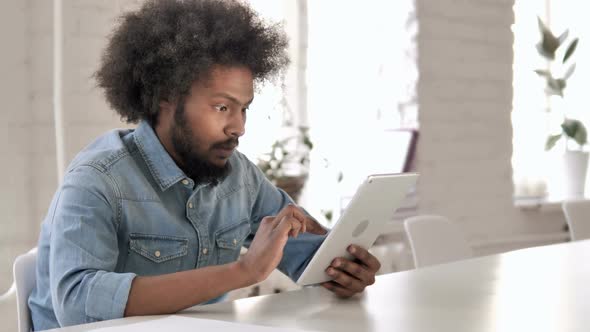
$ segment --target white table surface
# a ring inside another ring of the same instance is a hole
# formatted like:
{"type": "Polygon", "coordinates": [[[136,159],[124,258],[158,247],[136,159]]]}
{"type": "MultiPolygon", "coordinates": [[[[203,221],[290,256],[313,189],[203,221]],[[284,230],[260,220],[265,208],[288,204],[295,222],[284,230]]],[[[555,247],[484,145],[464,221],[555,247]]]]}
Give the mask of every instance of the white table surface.
{"type": "MultiPolygon", "coordinates": [[[[182,316],[230,321],[253,324],[325,331],[454,331],[519,331],[590,331],[590,240],[527,249],[415,270],[379,276],[376,283],[367,289],[363,295],[351,299],[341,300],[322,288],[316,287],[274,295],[256,297],[204,306],[198,306],[182,312],[182,316]]],[[[100,327],[117,326],[160,318],[166,316],[148,316],[127,318],[65,328],[54,331],[83,331],[100,327]]]]}

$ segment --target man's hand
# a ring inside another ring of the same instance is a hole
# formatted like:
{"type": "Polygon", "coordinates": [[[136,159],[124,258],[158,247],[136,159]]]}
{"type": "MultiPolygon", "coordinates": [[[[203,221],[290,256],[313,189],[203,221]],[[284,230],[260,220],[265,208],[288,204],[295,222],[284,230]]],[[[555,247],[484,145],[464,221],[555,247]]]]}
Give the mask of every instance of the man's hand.
{"type": "Polygon", "coordinates": [[[362,292],[367,286],[372,285],[375,281],[375,274],[380,269],[381,265],[377,258],[372,255],[365,249],[351,244],[347,250],[357,259],[354,262],[342,257],[337,258],[333,260],[331,265],[325,271],[334,279],[321,285],[339,296],[344,298],[353,296],[354,294],[362,292]]]}
{"type": "Polygon", "coordinates": [[[259,282],[267,278],[270,274],[278,265],[282,258],[284,248],[289,236],[297,237],[301,232],[308,232],[316,234],[325,234],[326,231],[317,221],[310,217],[295,205],[290,204],[284,208],[274,217],[270,216],[263,218],[248,251],[238,262],[242,269],[251,276],[253,283],[259,282]]]}

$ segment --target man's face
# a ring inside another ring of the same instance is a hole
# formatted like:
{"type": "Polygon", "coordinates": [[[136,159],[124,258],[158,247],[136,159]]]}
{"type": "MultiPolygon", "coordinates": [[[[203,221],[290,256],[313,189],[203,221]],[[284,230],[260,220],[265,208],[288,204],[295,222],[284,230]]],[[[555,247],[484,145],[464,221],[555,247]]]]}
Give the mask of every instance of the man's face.
{"type": "Polygon", "coordinates": [[[253,76],[249,69],[242,67],[230,67],[214,66],[206,79],[202,79],[192,85],[190,92],[183,103],[169,104],[163,102],[161,116],[156,130],[164,145],[187,175],[197,182],[214,182],[226,176],[230,170],[229,159],[238,144],[238,140],[245,132],[246,111],[253,99],[253,76]],[[167,130],[157,130],[162,127],[168,127],[167,130]]]}

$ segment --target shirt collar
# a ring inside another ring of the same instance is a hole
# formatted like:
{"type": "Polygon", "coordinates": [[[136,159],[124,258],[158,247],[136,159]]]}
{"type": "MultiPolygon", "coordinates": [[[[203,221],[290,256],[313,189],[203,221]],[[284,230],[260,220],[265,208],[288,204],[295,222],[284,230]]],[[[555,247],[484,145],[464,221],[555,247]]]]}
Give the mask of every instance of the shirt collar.
{"type": "Polygon", "coordinates": [[[153,177],[159,185],[163,192],[173,185],[183,179],[188,178],[185,174],[177,165],[163,146],[150,124],[145,121],[141,121],[134,134],[134,140],[153,177]]]}

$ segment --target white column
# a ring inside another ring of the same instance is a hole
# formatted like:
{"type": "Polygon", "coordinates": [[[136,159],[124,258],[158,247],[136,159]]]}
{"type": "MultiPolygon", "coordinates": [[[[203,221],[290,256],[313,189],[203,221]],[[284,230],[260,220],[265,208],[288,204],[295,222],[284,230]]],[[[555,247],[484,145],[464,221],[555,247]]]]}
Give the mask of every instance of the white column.
{"type": "Polygon", "coordinates": [[[53,23],[54,28],[53,39],[54,56],[53,63],[53,106],[56,146],[56,151],[57,171],[58,181],[61,182],[65,169],[65,150],[64,131],[62,93],[63,75],[63,68],[62,64],[63,58],[63,16],[62,18],[63,9],[62,0],[54,0],[53,14],[54,18],[53,23]]]}

